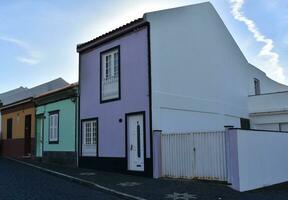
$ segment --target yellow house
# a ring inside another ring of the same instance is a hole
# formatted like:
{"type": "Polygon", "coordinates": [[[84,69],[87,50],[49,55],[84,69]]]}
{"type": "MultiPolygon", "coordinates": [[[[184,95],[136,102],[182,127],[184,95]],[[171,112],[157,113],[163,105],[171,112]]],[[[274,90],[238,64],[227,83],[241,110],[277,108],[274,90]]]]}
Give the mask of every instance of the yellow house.
{"type": "Polygon", "coordinates": [[[35,144],[34,140],[35,136],[35,129],[31,127],[35,127],[34,122],[35,124],[35,109],[33,101],[33,98],[29,98],[7,105],[3,106],[1,109],[2,121],[1,119],[2,127],[2,155],[5,156],[19,157],[31,155],[33,151],[34,153],[35,144]]]}

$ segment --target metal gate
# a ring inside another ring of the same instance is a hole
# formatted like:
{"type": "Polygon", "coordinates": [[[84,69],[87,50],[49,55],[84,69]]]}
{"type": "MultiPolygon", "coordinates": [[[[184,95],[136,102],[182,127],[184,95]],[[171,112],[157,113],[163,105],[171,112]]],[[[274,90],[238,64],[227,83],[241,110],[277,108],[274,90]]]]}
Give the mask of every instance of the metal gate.
{"type": "Polygon", "coordinates": [[[204,132],[182,133],[173,134],[161,133],[161,146],[162,168],[162,176],[178,178],[192,178],[199,179],[214,180],[227,181],[227,175],[226,156],[225,131],[217,131],[213,132],[204,132]]]}

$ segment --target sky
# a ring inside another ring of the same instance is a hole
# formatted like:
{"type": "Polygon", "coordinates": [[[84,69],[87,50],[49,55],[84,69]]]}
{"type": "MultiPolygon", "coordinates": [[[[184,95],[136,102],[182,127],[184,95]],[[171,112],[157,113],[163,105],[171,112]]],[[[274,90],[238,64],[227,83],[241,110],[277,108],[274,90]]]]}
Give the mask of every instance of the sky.
{"type": "MultiPolygon", "coordinates": [[[[85,42],[142,16],[147,12],[204,2],[203,0],[89,0],[82,1],[77,0],[4,0],[0,2],[0,93],[22,86],[27,87],[32,87],[59,77],[63,78],[70,83],[78,81],[78,55],[76,51],[76,45],[85,42]]],[[[288,84],[288,0],[209,0],[214,6],[249,62],[265,72],[271,78],[279,82],[288,84]]]]}

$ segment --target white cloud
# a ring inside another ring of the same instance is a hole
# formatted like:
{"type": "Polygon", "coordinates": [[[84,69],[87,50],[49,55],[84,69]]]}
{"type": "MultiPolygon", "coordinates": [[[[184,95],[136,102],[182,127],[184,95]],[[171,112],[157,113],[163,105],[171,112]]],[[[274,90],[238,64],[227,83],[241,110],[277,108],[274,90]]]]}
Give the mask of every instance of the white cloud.
{"type": "Polygon", "coordinates": [[[40,61],[40,53],[31,48],[31,46],[27,43],[21,40],[11,37],[0,36],[0,40],[6,42],[13,44],[19,47],[25,51],[26,55],[24,56],[20,56],[16,57],[17,60],[22,63],[30,65],[35,65],[39,63],[40,61]]]}
{"type": "Polygon", "coordinates": [[[280,65],[279,60],[279,55],[275,52],[273,51],[274,45],[274,43],[272,39],[268,38],[263,34],[259,31],[254,21],[246,17],[242,11],[243,10],[241,10],[245,2],[245,0],[230,0],[231,8],[231,12],[235,19],[245,24],[250,32],[252,33],[256,41],[259,42],[264,43],[264,46],[263,46],[258,54],[259,59],[260,57],[260,62],[258,63],[265,63],[259,68],[262,68],[267,74],[269,76],[273,79],[279,82],[284,83],[286,82],[286,78],[284,74],[284,70],[282,66],[280,65]]]}
{"type": "Polygon", "coordinates": [[[21,57],[17,57],[17,60],[23,63],[25,63],[31,65],[35,65],[39,63],[39,61],[35,59],[31,58],[33,59],[29,58],[21,57]]]}

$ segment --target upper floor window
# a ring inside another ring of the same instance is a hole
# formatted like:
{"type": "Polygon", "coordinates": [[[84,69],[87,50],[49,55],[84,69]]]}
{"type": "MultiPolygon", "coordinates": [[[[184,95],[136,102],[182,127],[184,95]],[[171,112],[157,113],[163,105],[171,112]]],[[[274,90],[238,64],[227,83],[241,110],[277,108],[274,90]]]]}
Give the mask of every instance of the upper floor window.
{"type": "Polygon", "coordinates": [[[118,46],[114,48],[113,48],[101,53],[101,68],[100,66],[101,72],[100,70],[101,76],[101,84],[100,82],[101,88],[101,103],[107,101],[117,100],[120,99],[120,47],[118,46]]]}
{"type": "Polygon", "coordinates": [[[254,85],[255,95],[260,95],[261,93],[260,84],[260,80],[259,80],[255,78],[254,79],[254,85]]]}
{"type": "Polygon", "coordinates": [[[240,121],[241,129],[244,129],[249,130],[250,128],[250,120],[249,119],[241,118],[240,117],[240,121]]]}

